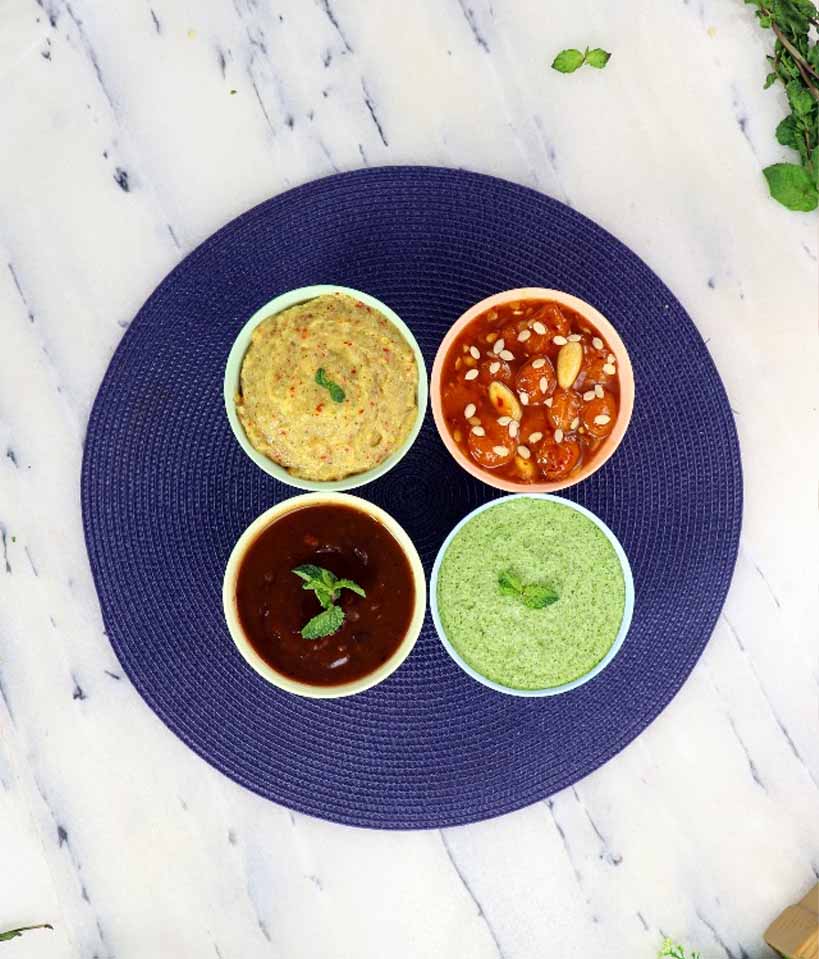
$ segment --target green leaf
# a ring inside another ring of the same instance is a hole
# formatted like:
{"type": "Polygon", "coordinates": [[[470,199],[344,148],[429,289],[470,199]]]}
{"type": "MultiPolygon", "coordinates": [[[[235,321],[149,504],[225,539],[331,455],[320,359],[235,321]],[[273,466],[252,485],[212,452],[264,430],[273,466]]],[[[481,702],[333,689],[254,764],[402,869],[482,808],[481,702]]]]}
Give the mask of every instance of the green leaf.
{"type": "Polygon", "coordinates": [[[8,941],[20,936],[26,931],[38,929],[47,929],[52,930],[53,926],[49,924],[40,924],[34,925],[20,927],[2,932],[0,932],[0,941],[8,941]]]}
{"type": "Polygon", "coordinates": [[[366,592],[360,585],[349,579],[338,579],[335,585],[336,590],[338,593],[345,588],[350,590],[362,597],[366,597],[366,592]]]}
{"type": "Polygon", "coordinates": [[[500,573],[498,577],[498,581],[499,589],[502,595],[512,595],[517,596],[521,594],[523,590],[523,584],[519,577],[514,574],[510,569],[500,573]]]}
{"type": "Polygon", "coordinates": [[[762,170],[766,178],[771,196],[790,210],[808,212],[816,209],[819,204],[819,191],[809,172],[804,167],[791,163],[777,163],[762,170]]]}
{"type": "Polygon", "coordinates": [[[563,73],[571,73],[577,70],[584,63],[584,54],[579,50],[571,48],[562,51],[557,55],[551,65],[556,71],[563,73]]]}
{"type": "Polygon", "coordinates": [[[292,569],[293,573],[308,582],[315,580],[321,581],[323,572],[327,572],[323,568],[313,564],[304,564],[292,569]]]}
{"type": "Polygon", "coordinates": [[[767,75],[763,88],[763,89],[767,89],[775,83],[778,78],[777,72],[772,72],[767,75]]]}
{"type": "Polygon", "coordinates": [[[782,120],[778,125],[776,129],[776,139],[782,145],[797,149],[797,133],[793,116],[789,115],[782,120]]]}
{"type": "Polygon", "coordinates": [[[786,89],[789,103],[794,113],[798,117],[806,117],[813,109],[815,101],[810,93],[800,80],[795,79],[788,82],[786,89]]]}
{"type": "Polygon", "coordinates": [[[344,391],[339,385],[328,378],[324,369],[320,367],[315,374],[315,382],[320,386],[328,389],[332,400],[337,403],[343,402],[346,395],[344,391]]]}
{"type": "Polygon", "coordinates": [[[585,57],[585,61],[588,65],[597,69],[603,69],[607,64],[612,55],[601,48],[595,48],[587,53],[585,57]]]}
{"type": "Polygon", "coordinates": [[[819,43],[812,43],[809,47],[806,59],[807,59],[809,63],[815,70],[819,71],[819,43]]]}
{"type": "Polygon", "coordinates": [[[301,630],[301,634],[304,639],[318,639],[335,633],[343,624],[345,617],[343,610],[339,606],[332,605],[309,620],[301,630]]]}
{"type": "Polygon", "coordinates": [[[534,583],[524,587],[522,595],[524,605],[528,608],[533,609],[542,609],[556,602],[558,598],[557,593],[552,589],[546,585],[534,583]]]}

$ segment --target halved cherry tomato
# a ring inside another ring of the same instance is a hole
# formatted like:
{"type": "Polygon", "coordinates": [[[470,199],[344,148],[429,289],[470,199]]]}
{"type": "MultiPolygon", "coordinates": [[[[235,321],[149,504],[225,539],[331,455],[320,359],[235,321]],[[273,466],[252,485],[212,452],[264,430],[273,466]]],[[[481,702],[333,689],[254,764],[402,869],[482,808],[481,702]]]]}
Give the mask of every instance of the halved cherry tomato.
{"type": "Polygon", "coordinates": [[[560,429],[565,433],[570,432],[572,428],[571,424],[579,417],[582,404],[581,396],[573,390],[565,390],[559,387],[553,394],[551,406],[549,410],[549,417],[554,429],[560,429]]]}
{"type": "Polygon", "coordinates": [[[617,417],[617,403],[613,395],[605,390],[602,398],[596,397],[584,405],[581,417],[582,424],[591,436],[599,438],[607,436],[613,428],[617,417]],[[597,418],[609,418],[604,422],[596,422],[597,418]]]}
{"type": "Polygon", "coordinates": [[[516,389],[518,393],[524,393],[527,397],[529,406],[543,405],[548,397],[554,392],[557,382],[554,368],[548,357],[540,356],[530,360],[519,369],[516,379],[516,389]]]}
{"type": "Polygon", "coordinates": [[[574,441],[566,440],[558,444],[553,441],[547,440],[538,448],[537,459],[541,471],[547,480],[552,481],[562,479],[569,475],[578,464],[580,460],[581,450],[579,445],[574,441]]]}

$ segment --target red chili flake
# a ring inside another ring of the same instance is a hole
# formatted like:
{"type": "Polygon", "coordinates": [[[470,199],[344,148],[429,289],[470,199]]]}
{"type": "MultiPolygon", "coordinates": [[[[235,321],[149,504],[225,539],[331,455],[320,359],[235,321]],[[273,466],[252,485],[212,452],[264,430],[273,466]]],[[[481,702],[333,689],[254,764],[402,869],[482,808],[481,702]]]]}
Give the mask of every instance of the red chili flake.
{"type": "Polygon", "coordinates": [[[388,355],[389,355],[391,351],[390,350],[389,348],[383,348],[383,352],[388,355]]]}
{"type": "Polygon", "coordinates": [[[324,404],[320,402],[316,407],[315,410],[316,413],[319,414],[323,411],[324,404]]]}
{"type": "Polygon", "coordinates": [[[315,548],[319,545],[319,539],[311,534],[306,534],[304,537],[304,542],[308,547],[315,548]]]}
{"type": "Polygon", "coordinates": [[[363,414],[364,410],[363,408],[362,408],[358,410],[358,415],[363,414]]]}
{"type": "Polygon", "coordinates": [[[357,368],[352,368],[351,373],[351,375],[356,375],[357,371],[357,368]]]}

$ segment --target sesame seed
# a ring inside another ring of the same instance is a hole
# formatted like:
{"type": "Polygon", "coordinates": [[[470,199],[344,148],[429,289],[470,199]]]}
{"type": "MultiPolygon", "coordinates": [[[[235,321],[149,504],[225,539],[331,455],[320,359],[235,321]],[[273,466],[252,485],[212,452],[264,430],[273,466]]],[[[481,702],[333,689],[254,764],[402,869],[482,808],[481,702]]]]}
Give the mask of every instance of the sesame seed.
{"type": "Polygon", "coordinates": [[[545,366],[546,362],[545,358],[538,358],[532,361],[532,368],[537,370],[545,366]]]}
{"type": "Polygon", "coordinates": [[[612,365],[616,363],[616,358],[613,354],[609,353],[607,357],[607,362],[612,365]]]}
{"type": "Polygon", "coordinates": [[[497,421],[499,425],[503,427],[508,426],[512,419],[510,416],[500,416],[497,421]]]}
{"type": "Polygon", "coordinates": [[[542,376],[539,381],[539,386],[540,392],[545,394],[548,390],[548,379],[546,376],[542,376]]]}
{"type": "Polygon", "coordinates": [[[519,425],[516,420],[512,420],[509,425],[508,430],[510,437],[514,438],[517,437],[519,430],[519,425]]]}
{"type": "Polygon", "coordinates": [[[482,437],[486,435],[484,427],[478,426],[474,426],[471,431],[475,436],[482,437]]]}
{"type": "Polygon", "coordinates": [[[546,328],[541,322],[537,321],[532,324],[533,331],[540,335],[544,335],[546,332],[546,328]]]}
{"type": "Polygon", "coordinates": [[[596,384],[594,388],[595,396],[598,398],[603,398],[604,394],[604,390],[600,384],[596,384]]]}
{"type": "Polygon", "coordinates": [[[567,337],[569,342],[580,342],[582,338],[580,334],[572,334],[567,337]]]}
{"type": "Polygon", "coordinates": [[[528,448],[522,444],[517,447],[517,454],[527,461],[530,458],[531,454],[528,448]]]}
{"type": "Polygon", "coordinates": [[[469,369],[465,374],[465,380],[470,381],[476,379],[480,372],[476,369],[469,369]]]}
{"type": "Polygon", "coordinates": [[[565,337],[559,335],[552,338],[552,342],[556,345],[561,346],[566,345],[568,341],[565,337]]]}
{"type": "Polygon", "coordinates": [[[481,419],[476,416],[468,418],[468,422],[473,426],[481,426],[481,419]]]}
{"type": "Polygon", "coordinates": [[[509,451],[507,447],[501,445],[492,447],[492,452],[499,457],[508,455],[509,451]]]}
{"type": "Polygon", "coordinates": [[[602,369],[604,373],[611,376],[615,374],[616,370],[615,366],[609,363],[604,365],[602,369]]]}
{"type": "Polygon", "coordinates": [[[592,346],[597,350],[602,350],[604,346],[602,339],[598,337],[594,337],[592,340],[592,346]]]}
{"type": "Polygon", "coordinates": [[[589,390],[583,394],[582,398],[585,402],[589,402],[594,399],[596,394],[594,390],[589,390]]]}
{"type": "Polygon", "coordinates": [[[540,441],[543,437],[543,433],[538,431],[539,432],[534,432],[529,435],[528,441],[531,443],[536,443],[540,441]]]}
{"type": "Polygon", "coordinates": [[[521,392],[519,395],[519,399],[522,405],[527,406],[529,402],[528,394],[521,392]]]}
{"type": "Polygon", "coordinates": [[[548,407],[552,407],[553,402],[553,398],[549,397],[544,401],[546,406],[548,407]]]}
{"type": "Polygon", "coordinates": [[[469,351],[473,358],[479,359],[481,355],[480,350],[476,346],[472,345],[469,349],[469,351]]]}
{"type": "Polygon", "coordinates": [[[570,430],[575,431],[578,427],[580,422],[579,417],[575,417],[571,422],[570,426],[570,430]]]}
{"type": "Polygon", "coordinates": [[[531,330],[522,330],[517,337],[518,342],[524,342],[530,338],[531,334],[531,330]]]}
{"type": "Polygon", "coordinates": [[[468,403],[464,410],[464,415],[466,420],[475,415],[476,409],[476,405],[473,403],[468,403]]]}
{"type": "Polygon", "coordinates": [[[500,363],[496,361],[490,364],[489,371],[491,375],[495,375],[500,369],[500,363]]]}
{"type": "Polygon", "coordinates": [[[501,353],[504,349],[505,345],[503,338],[499,338],[494,342],[493,347],[493,351],[496,355],[501,353]]]}
{"type": "Polygon", "coordinates": [[[605,414],[601,414],[594,417],[594,424],[604,426],[602,425],[606,425],[611,421],[611,417],[605,414]]]}
{"type": "Polygon", "coordinates": [[[514,354],[507,350],[503,349],[500,354],[501,359],[510,362],[515,359],[514,354]]]}
{"type": "Polygon", "coordinates": [[[557,444],[562,443],[564,436],[563,431],[558,428],[554,433],[554,439],[557,444]]]}

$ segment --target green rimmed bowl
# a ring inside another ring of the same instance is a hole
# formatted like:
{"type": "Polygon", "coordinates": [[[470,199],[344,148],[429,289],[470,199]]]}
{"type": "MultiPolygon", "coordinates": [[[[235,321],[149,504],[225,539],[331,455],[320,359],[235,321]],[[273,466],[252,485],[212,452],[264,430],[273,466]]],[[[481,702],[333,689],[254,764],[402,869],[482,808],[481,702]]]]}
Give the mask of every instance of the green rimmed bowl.
{"type": "Polygon", "coordinates": [[[291,290],[272,299],[257,310],[244,325],[235,340],[228,356],[224,379],[223,394],[228,420],[239,445],[257,466],[271,476],[290,486],[307,491],[344,491],[359,487],[378,479],[394,467],[407,453],[415,441],[421,428],[428,404],[428,380],[425,361],[413,334],[397,313],[377,298],[355,289],[337,285],[321,284],[291,290]],[[418,412],[412,428],[403,443],[388,457],[374,468],[333,481],[316,481],[294,476],[286,469],[256,449],[247,436],[236,412],[235,397],[240,391],[240,375],[242,363],[254,330],[262,321],[293,306],[306,302],[322,295],[334,293],[347,294],[380,313],[395,326],[413,351],[418,372],[417,395],[418,412]]]}

